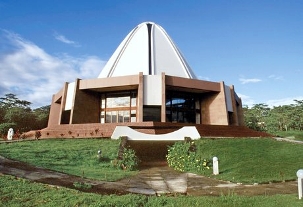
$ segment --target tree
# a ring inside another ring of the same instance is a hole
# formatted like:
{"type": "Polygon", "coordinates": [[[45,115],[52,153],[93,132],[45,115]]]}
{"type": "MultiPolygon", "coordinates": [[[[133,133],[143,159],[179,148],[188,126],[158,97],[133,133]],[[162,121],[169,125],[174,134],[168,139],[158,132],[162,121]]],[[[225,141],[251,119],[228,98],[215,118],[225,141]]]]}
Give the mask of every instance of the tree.
{"type": "Polygon", "coordinates": [[[20,132],[24,132],[28,131],[32,129],[32,125],[35,119],[35,117],[30,108],[28,108],[12,107],[13,108],[9,108],[6,112],[4,119],[6,123],[15,123],[16,125],[16,129],[13,130],[19,130],[20,132]]]}
{"type": "Polygon", "coordinates": [[[244,107],[243,108],[245,124],[250,128],[256,130],[261,130],[266,131],[273,134],[278,131],[299,130],[303,130],[303,100],[294,100],[295,104],[286,105],[270,108],[265,104],[255,104],[252,108],[244,107]]]}
{"type": "Polygon", "coordinates": [[[5,96],[0,98],[0,119],[2,126],[6,127],[10,125],[11,126],[15,126],[14,129],[15,131],[19,130],[20,132],[24,132],[30,130],[33,122],[34,118],[31,108],[29,107],[31,103],[25,100],[20,100],[15,94],[9,93],[10,94],[5,94],[5,96]]]}
{"type": "Polygon", "coordinates": [[[3,123],[4,122],[5,110],[5,109],[0,107],[0,123],[3,123]]]}
{"type": "Polygon", "coordinates": [[[9,93],[10,94],[5,94],[5,97],[1,97],[0,100],[0,108],[2,108],[6,109],[14,107],[25,108],[29,108],[29,107],[31,104],[32,103],[25,100],[21,100],[17,98],[15,94],[9,93]]]}
{"type": "Polygon", "coordinates": [[[46,105],[48,106],[43,106],[39,108],[33,110],[33,115],[34,113],[36,123],[33,129],[41,129],[47,127],[49,115],[50,107],[50,105],[46,105]]]}
{"type": "Polygon", "coordinates": [[[296,104],[295,105],[294,113],[296,118],[296,123],[295,123],[297,130],[303,130],[303,100],[294,100],[296,104]]]}
{"type": "Polygon", "coordinates": [[[266,120],[267,130],[268,132],[273,133],[277,131],[282,131],[287,130],[288,126],[288,120],[287,111],[289,111],[289,107],[287,104],[286,106],[282,106],[274,107],[270,110],[268,116],[266,120]]]}
{"type": "Polygon", "coordinates": [[[262,103],[260,104],[256,104],[250,109],[246,106],[247,107],[243,107],[244,115],[244,121],[246,125],[247,126],[252,129],[259,131],[266,131],[266,117],[268,116],[270,109],[267,104],[262,103]]]}
{"type": "Polygon", "coordinates": [[[244,106],[243,108],[244,118],[244,122],[246,126],[254,130],[260,131],[261,130],[258,124],[258,120],[253,111],[254,110],[249,109],[248,106],[244,106]]]}

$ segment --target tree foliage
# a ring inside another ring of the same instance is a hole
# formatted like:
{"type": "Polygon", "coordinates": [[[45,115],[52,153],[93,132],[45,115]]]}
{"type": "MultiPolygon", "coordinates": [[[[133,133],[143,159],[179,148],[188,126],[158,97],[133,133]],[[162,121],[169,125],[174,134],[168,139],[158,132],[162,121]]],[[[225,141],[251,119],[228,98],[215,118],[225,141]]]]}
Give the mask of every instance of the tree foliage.
{"type": "Polygon", "coordinates": [[[245,123],[249,128],[260,131],[266,131],[270,133],[274,133],[278,131],[287,131],[292,130],[303,131],[303,100],[294,100],[295,104],[286,105],[280,106],[276,106],[272,108],[268,107],[268,105],[264,104],[257,104],[250,108],[246,107],[248,106],[243,107],[244,117],[245,123]]]}
{"type": "Polygon", "coordinates": [[[11,93],[8,94],[5,94],[5,97],[1,97],[0,100],[0,107],[5,109],[17,107],[18,108],[29,108],[29,107],[31,104],[32,103],[25,100],[22,100],[18,99],[16,95],[11,93]]]}
{"type": "Polygon", "coordinates": [[[19,133],[45,128],[47,125],[50,106],[44,106],[33,110],[30,108],[31,102],[25,100],[21,100],[14,94],[8,93],[4,97],[0,97],[0,136],[5,137],[7,132],[9,128],[13,128],[15,132],[19,131],[19,133]]]}

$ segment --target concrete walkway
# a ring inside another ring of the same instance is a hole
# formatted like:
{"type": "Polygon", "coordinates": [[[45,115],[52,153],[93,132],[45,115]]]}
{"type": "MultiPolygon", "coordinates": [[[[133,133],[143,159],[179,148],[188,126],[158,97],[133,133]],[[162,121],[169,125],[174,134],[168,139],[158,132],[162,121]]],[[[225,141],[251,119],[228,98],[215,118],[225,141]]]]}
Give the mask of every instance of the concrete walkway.
{"type": "Polygon", "coordinates": [[[276,137],[274,138],[278,141],[283,141],[290,142],[298,144],[303,144],[303,141],[298,140],[294,140],[294,138],[284,138],[276,137]]]}
{"type": "Polygon", "coordinates": [[[297,181],[276,183],[257,185],[246,185],[231,183],[189,173],[183,173],[177,172],[165,165],[155,166],[148,166],[143,169],[135,176],[115,182],[108,182],[85,179],[79,177],[41,168],[29,165],[26,163],[10,160],[0,156],[0,173],[27,179],[36,182],[44,183],[56,187],[61,187],[75,188],[74,184],[75,182],[91,184],[93,188],[87,189],[77,189],[82,191],[103,194],[120,194],[134,193],[148,195],[153,195],[170,194],[168,195],[180,194],[200,196],[203,195],[214,195],[218,196],[224,194],[226,195],[232,193],[240,195],[261,195],[284,194],[297,194],[297,181]]]}

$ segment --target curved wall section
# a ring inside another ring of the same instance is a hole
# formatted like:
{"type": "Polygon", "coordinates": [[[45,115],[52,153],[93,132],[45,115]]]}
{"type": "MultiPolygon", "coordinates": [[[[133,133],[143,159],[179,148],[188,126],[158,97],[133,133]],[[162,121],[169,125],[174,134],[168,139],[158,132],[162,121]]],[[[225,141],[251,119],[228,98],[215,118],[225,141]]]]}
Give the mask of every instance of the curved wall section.
{"type": "Polygon", "coordinates": [[[196,78],[186,61],[181,54],[181,53],[175,44],[162,27],[157,25],[153,27],[152,36],[153,34],[153,48],[152,48],[154,60],[154,74],[160,74],[165,71],[165,74],[175,76],[187,78],[196,78]]]}
{"type": "Polygon", "coordinates": [[[127,126],[116,126],[116,127],[111,137],[113,139],[117,139],[120,137],[125,136],[130,140],[143,140],[147,141],[147,140],[151,141],[152,139],[153,141],[162,140],[160,141],[167,140],[173,141],[180,140],[184,140],[185,137],[189,137],[192,139],[198,139],[202,137],[200,135],[195,126],[185,126],[180,129],[170,133],[158,135],[148,134],[142,133],[134,130],[127,126]]]}
{"type": "Polygon", "coordinates": [[[148,65],[144,64],[148,61],[148,39],[146,38],[148,34],[146,28],[143,28],[147,26],[142,24],[137,27],[131,31],[121,43],[109,60],[101,72],[98,78],[102,78],[119,76],[132,75],[140,73],[138,72],[143,72],[143,74],[147,74],[148,69],[148,65]]]}
{"type": "Polygon", "coordinates": [[[163,72],[168,75],[176,76],[185,78],[196,79],[196,77],[179,50],[172,40],[161,26],[151,22],[146,22],[139,25],[129,33],[116,50],[101,72],[99,78],[113,77],[137,74],[142,71],[144,75],[159,75],[163,72]]]}

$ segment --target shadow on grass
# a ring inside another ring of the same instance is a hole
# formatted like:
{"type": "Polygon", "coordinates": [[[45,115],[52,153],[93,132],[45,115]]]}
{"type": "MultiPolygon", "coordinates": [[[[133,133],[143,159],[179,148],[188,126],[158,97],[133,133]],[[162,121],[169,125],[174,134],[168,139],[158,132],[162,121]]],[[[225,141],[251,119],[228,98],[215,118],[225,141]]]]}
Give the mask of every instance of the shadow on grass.
{"type": "Polygon", "coordinates": [[[97,159],[99,160],[97,161],[101,162],[105,162],[110,163],[111,161],[111,159],[107,157],[102,157],[97,159]]]}

